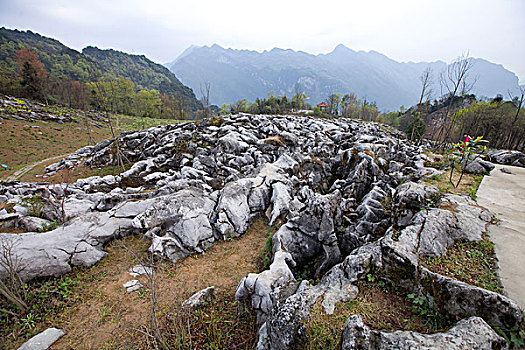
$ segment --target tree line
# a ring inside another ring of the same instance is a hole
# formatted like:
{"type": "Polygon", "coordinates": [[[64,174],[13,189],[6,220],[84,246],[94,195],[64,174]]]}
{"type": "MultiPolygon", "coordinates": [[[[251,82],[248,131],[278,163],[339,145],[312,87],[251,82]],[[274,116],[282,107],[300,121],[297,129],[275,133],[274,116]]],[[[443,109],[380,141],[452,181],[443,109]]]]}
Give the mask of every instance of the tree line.
{"type": "Polygon", "coordinates": [[[481,136],[489,142],[489,147],[521,150],[525,149],[525,114],[523,108],[525,93],[525,87],[520,87],[517,96],[509,91],[507,100],[501,95],[491,98],[479,98],[470,92],[478,79],[470,75],[474,63],[465,53],[449,65],[439,76],[439,84],[442,94],[440,98],[430,102],[432,79],[432,72],[429,68],[423,72],[420,78],[421,84],[421,92],[419,102],[407,110],[402,105],[399,111],[383,113],[377,117],[376,121],[391,125],[405,132],[411,140],[419,140],[424,137],[439,145],[444,145],[449,142],[455,142],[467,134],[473,137],[481,136]]]}
{"type": "Polygon", "coordinates": [[[327,108],[316,106],[312,109],[312,105],[308,101],[307,95],[296,88],[296,92],[289,99],[287,95],[277,96],[271,91],[266,98],[258,98],[253,102],[248,102],[247,99],[242,99],[232,104],[223,104],[220,110],[220,114],[239,113],[264,114],[275,114],[298,113],[308,114],[312,112],[315,116],[334,117],[347,117],[371,121],[375,120],[379,113],[377,106],[375,102],[369,102],[365,99],[359,100],[354,93],[346,94],[331,94],[323,101],[327,106],[327,108]]]}
{"type": "Polygon", "coordinates": [[[220,113],[223,114],[249,113],[254,114],[284,114],[294,112],[300,110],[307,110],[311,109],[311,105],[307,101],[307,97],[303,92],[297,91],[290,100],[287,95],[277,96],[272,92],[269,92],[267,98],[258,98],[253,102],[248,102],[247,99],[242,99],[232,104],[224,104],[221,106],[220,113]]]}

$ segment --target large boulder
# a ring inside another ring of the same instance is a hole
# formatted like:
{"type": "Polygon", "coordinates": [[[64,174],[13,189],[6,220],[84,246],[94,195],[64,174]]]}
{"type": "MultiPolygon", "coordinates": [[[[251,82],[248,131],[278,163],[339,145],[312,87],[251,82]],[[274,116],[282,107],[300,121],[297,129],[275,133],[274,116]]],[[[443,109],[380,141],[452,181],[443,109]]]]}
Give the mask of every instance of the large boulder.
{"type": "Polygon", "coordinates": [[[411,181],[404,183],[397,187],[393,196],[394,208],[395,208],[394,217],[397,226],[403,227],[408,225],[412,219],[414,215],[424,207],[435,203],[439,197],[439,190],[434,186],[429,186],[422,182],[414,182],[411,181]]]}
{"type": "Polygon", "coordinates": [[[474,174],[488,174],[493,170],[495,166],[491,162],[485,161],[479,158],[474,159],[474,160],[467,162],[464,164],[463,171],[467,173],[474,174]]]}
{"type": "Polygon", "coordinates": [[[210,247],[215,238],[210,219],[215,208],[216,202],[209,193],[197,188],[190,187],[167,196],[158,198],[153,205],[144,212],[136,216],[133,220],[133,227],[146,231],[152,238],[152,245],[150,249],[155,253],[164,255],[174,261],[194,253],[199,253],[210,247]]]}
{"type": "MultiPolygon", "coordinates": [[[[74,265],[91,266],[101,260],[107,254],[102,250],[105,243],[117,237],[121,237],[133,232],[132,220],[124,218],[115,218],[106,213],[92,214],[77,218],[56,229],[43,233],[0,234],[1,249],[9,249],[16,258],[20,277],[25,281],[38,277],[53,276],[57,277],[70,271],[74,265]]],[[[7,271],[0,267],[0,277],[5,277],[7,271]]]]}

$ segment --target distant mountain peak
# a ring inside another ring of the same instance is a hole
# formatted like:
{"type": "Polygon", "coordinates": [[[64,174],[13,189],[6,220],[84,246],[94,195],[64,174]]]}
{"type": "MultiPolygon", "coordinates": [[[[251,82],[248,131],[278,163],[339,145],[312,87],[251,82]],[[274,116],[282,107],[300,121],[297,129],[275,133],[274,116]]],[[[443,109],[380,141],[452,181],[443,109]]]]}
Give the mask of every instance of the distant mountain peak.
{"type": "Polygon", "coordinates": [[[343,44],[341,43],[337,45],[332,52],[346,52],[350,51],[351,52],[356,52],[354,51],[343,44]]]}
{"type": "Polygon", "coordinates": [[[222,50],[220,51],[226,50],[223,47],[216,43],[215,43],[211,45],[210,48],[211,49],[218,50],[222,50]]]}

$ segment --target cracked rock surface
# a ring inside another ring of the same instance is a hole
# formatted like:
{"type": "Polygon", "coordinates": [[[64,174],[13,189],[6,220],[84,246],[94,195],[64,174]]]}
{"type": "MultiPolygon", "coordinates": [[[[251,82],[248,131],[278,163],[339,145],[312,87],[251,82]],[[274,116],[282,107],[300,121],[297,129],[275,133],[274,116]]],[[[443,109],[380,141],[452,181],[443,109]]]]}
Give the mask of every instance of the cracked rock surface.
{"type": "MultiPolygon", "coordinates": [[[[133,165],[119,175],[81,179],[72,184],[52,185],[41,183],[3,183],[0,187],[0,197],[15,208],[12,213],[3,213],[2,227],[36,227],[29,218],[36,209],[22,204],[39,195],[45,203],[38,214],[49,221],[64,218],[65,224],[45,233],[0,234],[0,249],[8,249],[21,265],[20,274],[24,280],[64,274],[77,265],[91,266],[103,258],[105,243],[122,236],[139,233],[151,241],[150,251],[174,261],[204,251],[216,241],[240,237],[257,217],[264,216],[271,223],[283,223],[272,239],[272,263],[267,270],[245,276],[237,287],[236,298],[248,302],[256,312],[260,324],[258,349],[293,349],[304,339],[304,322],[319,299],[326,313],[333,313],[336,303],[353,299],[358,293],[358,281],[372,271],[378,271],[406,290],[423,296],[446,316],[479,324],[478,328],[464,327],[462,322],[443,336],[405,335],[419,344],[467,344],[475,337],[481,349],[501,342],[500,338],[475,336],[482,327],[497,327],[504,330],[515,329],[522,321],[520,310],[513,301],[501,295],[477,288],[428,271],[419,265],[420,256],[442,256],[457,239],[480,240],[492,215],[464,196],[446,196],[440,199],[438,208],[429,208],[429,202],[437,203],[439,195],[437,189],[418,181],[430,171],[423,166],[422,149],[412,145],[378,124],[341,119],[330,120],[289,116],[264,116],[240,114],[231,116],[123,133],[118,138],[78,150],[75,154],[47,168],[49,175],[71,164],[99,167],[117,164],[116,145],[133,165]],[[320,283],[298,282],[296,272],[307,268],[320,283]]],[[[359,326],[347,326],[344,332],[348,344],[365,332],[373,349],[388,348],[392,339],[355,322],[359,326]]]]}

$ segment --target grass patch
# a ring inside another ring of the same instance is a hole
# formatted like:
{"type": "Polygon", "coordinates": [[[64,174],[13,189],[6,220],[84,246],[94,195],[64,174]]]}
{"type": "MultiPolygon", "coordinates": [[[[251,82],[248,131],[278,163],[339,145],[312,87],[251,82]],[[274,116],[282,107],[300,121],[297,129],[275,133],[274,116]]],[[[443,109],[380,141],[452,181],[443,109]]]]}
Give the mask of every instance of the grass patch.
{"type": "MultiPolygon", "coordinates": [[[[422,180],[429,185],[435,186],[439,189],[441,193],[464,194],[468,194],[471,198],[475,200],[477,191],[481,182],[483,178],[483,175],[464,174],[460,185],[456,188],[450,183],[449,179],[450,173],[446,172],[440,175],[436,175],[431,178],[422,180]]],[[[452,176],[453,182],[457,182],[460,176],[456,171],[452,176]]]]}
{"type": "Polygon", "coordinates": [[[497,261],[494,250],[494,244],[485,237],[480,241],[460,241],[449,247],[445,256],[434,258],[425,258],[421,260],[422,265],[432,271],[467,283],[476,286],[499,293],[503,293],[503,287],[497,275],[497,261]]]}
{"type": "Polygon", "coordinates": [[[325,314],[320,302],[315,306],[310,314],[310,319],[305,322],[306,330],[306,342],[299,348],[304,350],[323,349],[340,349],[340,337],[348,317],[352,315],[361,315],[365,324],[373,329],[390,330],[409,330],[424,333],[435,332],[427,323],[425,317],[413,311],[412,304],[403,294],[388,283],[378,283],[381,281],[374,279],[361,282],[359,286],[359,293],[356,298],[348,302],[338,303],[332,316],[325,314]]]}
{"type": "MultiPolygon", "coordinates": [[[[4,119],[0,125],[0,132],[8,137],[0,138],[0,163],[7,164],[10,168],[1,172],[2,180],[15,173],[14,172],[28,165],[59,155],[66,155],[72,153],[78,149],[90,144],[90,136],[92,145],[103,140],[113,138],[108,124],[99,120],[98,127],[89,123],[93,120],[84,115],[84,112],[70,109],[53,107],[51,112],[79,114],[75,118],[76,122],[65,123],[61,124],[56,122],[36,121],[32,122],[12,119],[4,119]],[[34,134],[41,131],[43,135],[34,134]],[[38,129],[31,128],[38,125],[38,129]],[[89,122],[86,126],[86,118],[89,122]]],[[[173,119],[164,119],[146,118],[131,116],[118,115],[112,117],[114,131],[116,135],[124,131],[141,129],[181,122],[173,119]]],[[[33,168],[21,177],[21,181],[41,181],[42,177],[36,176],[42,174],[44,167],[59,160],[53,160],[33,168]]]]}
{"type": "Polygon", "coordinates": [[[260,252],[259,257],[260,262],[259,263],[260,268],[259,269],[260,272],[266,270],[270,267],[273,257],[272,249],[273,249],[272,243],[272,239],[274,235],[279,229],[282,224],[282,220],[278,220],[273,226],[268,226],[266,231],[267,233],[264,249],[260,252]]]}
{"type": "MultiPolygon", "coordinates": [[[[256,334],[257,330],[256,317],[251,308],[244,307],[243,312],[239,313],[240,304],[232,294],[221,293],[203,307],[195,310],[183,310],[178,303],[165,312],[161,312],[162,316],[159,328],[166,346],[170,349],[252,349],[257,339],[256,334]]],[[[137,337],[141,337],[142,343],[134,343],[134,348],[148,349],[156,348],[159,344],[138,331],[137,337]]]]}

